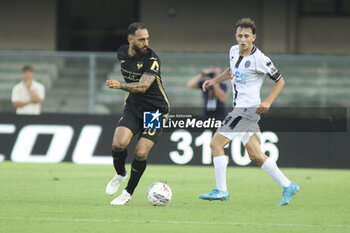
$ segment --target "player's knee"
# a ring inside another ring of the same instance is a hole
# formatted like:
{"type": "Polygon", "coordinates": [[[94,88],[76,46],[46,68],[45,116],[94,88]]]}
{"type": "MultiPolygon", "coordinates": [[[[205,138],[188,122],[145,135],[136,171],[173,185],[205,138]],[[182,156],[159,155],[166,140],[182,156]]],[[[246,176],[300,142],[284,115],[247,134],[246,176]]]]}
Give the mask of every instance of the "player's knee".
{"type": "Polygon", "coordinates": [[[135,149],[135,153],[134,156],[136,160],[142,161],[147,159],[149,152],[150,151],[146,148],[142,147],[138,147],[135,149]]]}
{"type": "Polygon", "coordinates": [[[254,161],[257,157],[257,153],[258,154],[256,149],[251,146],[247,145],[246,145],[245,149],[247,150],[250,160],[254,161]]]}
{"type": "Polygon", "coordinates": [[[253,152],[250,153],[248,152],[249,157],[251,161],[256,162],[256,161],[258,157],[256,153],[251,153],[253,152]]]}
{"type": "Polygon", "coordinates": [[[213,153],[214,152],[215,153],[217,151],[219,151],[223,149],[223,146],[222,146],[214,141],[212,141],[211,140],[210,147],[213,153]]]}
{"type": "Polygon", "coordinates": [[[247,150],[250,160],[259,165],[263,165],[262,164],[264,160],[264,156],[265,156],[262,152],[258,151],[247,150]]]}
{"type": "Polygon", "coordinates": [[[121,151],[126,150],[124,149],[128,146],[128,142],[127,141],[119,140],[114,142],[113,141],[112,149],[115,151],[121,151]]]}
{"type": "Polygon", "coordinates": [[[135,160],[139,161],[143,161],[147,159],[147,156],[140,156],[135,154],[134,156],[135,160]]]}

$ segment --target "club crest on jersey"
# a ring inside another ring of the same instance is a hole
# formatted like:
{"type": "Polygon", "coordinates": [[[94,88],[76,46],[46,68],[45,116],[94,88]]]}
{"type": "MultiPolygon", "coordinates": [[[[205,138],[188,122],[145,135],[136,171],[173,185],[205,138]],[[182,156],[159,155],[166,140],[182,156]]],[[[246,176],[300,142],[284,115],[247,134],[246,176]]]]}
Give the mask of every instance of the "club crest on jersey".
{"type": "Polygon", "coordinates": [[[138,70],[139,68],[140,70],[143,65],[143,62],[138,62],[137,66],[138,70]]]}
{"type": "Polygon", "coordinates": [[[248,68],[251,64],[251,62],[249,60],[245,62],[245,68],[248,68]]]}

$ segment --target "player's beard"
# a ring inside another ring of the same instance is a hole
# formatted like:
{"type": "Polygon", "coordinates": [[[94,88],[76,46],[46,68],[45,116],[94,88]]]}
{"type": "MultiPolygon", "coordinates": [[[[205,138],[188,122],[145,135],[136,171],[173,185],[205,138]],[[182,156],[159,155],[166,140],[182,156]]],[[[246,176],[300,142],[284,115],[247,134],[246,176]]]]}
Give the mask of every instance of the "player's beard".
{"type": "Polygon", "coordinates": [[[145,52],[146,54],[147,48],[148,47],[143,47],[146,48],[144,51],[138,47],[134,44],[132,47],[134,51],[135,51],[138,56],[140,56],[144,54],[145,52]]]}

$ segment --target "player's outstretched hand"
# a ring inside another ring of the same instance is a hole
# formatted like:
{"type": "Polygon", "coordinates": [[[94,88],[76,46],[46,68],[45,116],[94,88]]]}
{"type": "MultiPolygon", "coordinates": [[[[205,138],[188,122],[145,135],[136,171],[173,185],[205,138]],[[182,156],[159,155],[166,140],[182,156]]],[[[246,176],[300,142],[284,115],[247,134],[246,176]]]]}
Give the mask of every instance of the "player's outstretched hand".
{"type": "Polygon", "coordinates": [[[214,85],[215,84],[213,80],[209,79],[205,81],[202,86],[203,92],[205,92],[207,88],[208,88],[214,85]]]}
{"type": "Polygon", "coordinates": [[[271,105],[272,104],[266,101],[263,101],[258,107],[256,113],[260,115],[266,114],[268,111],[271,105]]]}
{"type": "Polygon", "coordinates": [[[110,87],[108,88],[116,89],[120,89],[121,87],[121,83],[119,81],[115,80],[106,80],[106,86],[110,87]]]}

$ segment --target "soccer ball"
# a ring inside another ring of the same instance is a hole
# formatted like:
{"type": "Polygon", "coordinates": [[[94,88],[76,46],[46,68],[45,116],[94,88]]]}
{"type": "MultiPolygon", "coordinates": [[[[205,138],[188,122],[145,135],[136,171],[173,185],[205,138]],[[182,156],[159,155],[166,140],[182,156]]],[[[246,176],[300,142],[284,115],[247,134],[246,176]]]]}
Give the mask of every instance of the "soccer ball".
{"type": "Polygon", "coordinates": [[[147,198],[150,203],[155,206],[166,206],[170,201],[172,197],[172,192],[170,188],[166,183],[160,182],[155,182],[157,183],[153,183],[148,189],[147,194],[147,198]]]}

